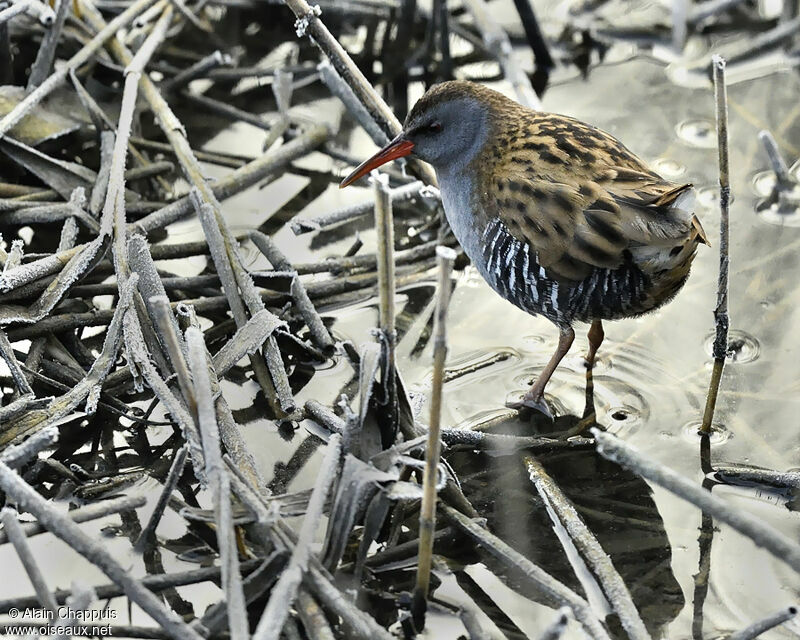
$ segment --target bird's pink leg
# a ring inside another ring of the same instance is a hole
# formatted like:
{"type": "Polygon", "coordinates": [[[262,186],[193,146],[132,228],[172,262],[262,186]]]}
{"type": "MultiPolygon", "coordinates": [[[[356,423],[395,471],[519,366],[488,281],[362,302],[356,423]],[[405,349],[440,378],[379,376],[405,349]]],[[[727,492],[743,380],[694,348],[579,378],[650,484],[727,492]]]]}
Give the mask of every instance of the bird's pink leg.
{"type": "Polygon", "coordinates": [[[544,401],[543,396],[545,388],[558,365],[569,350],[574,340],[575,334],[571,327],[561,328],[558,345],[555,352],[536,381],[524,396],[518,401],[507,404],[511,408],[519,409],[525,407],[536,409],[547,415],[552,417],[549,409],[544,401]]]}
{"type": "Polygon", "coordinates": [[[590,369],[593,367],[596,354],[604,339],[604,332],[601,320],[598,319],[593,321],[587,335],[589,343],[589,347],[586,359],[586,366],[590,369]]]}

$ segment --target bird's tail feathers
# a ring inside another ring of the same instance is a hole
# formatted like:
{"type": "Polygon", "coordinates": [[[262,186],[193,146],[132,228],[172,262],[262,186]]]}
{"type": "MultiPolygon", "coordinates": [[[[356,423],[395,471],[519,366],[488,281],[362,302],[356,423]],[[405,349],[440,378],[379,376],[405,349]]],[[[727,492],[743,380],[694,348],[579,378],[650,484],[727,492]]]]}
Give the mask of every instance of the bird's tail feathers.
{"type": "Polygon", "coordinates": [[[703,227],[700,221],[696,215],[692,215],[693,238],[697,243],[701,243],[706,245],[710,247],[711,244],[703,227]]]}

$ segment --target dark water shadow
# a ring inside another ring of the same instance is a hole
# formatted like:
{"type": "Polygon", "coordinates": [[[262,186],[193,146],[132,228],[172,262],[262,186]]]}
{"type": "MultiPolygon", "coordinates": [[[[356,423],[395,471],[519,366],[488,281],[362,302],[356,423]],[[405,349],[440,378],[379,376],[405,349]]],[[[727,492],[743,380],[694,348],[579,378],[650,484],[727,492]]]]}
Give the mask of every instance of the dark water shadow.
{"type": "MultiPolygon", "coordinates": [[[[671,546],[649,485],[639,477],[598,455],[594,449],[575,449],[556,450],[536,457],[555,480],[609,556],[631,593],[634,602],[650,632],[655,636],[678,615],[684,605],[684,596],[671,568],[671,546]]],[[[461,480],[464,493],[478,511],[486,518],[489,529],[526,557],[572,589],[585,596],[584,590],[556,534],[546,507],[528,476],[523,458],[531,452],[519,451],[510,455],[487,452],[456,451],[447,458],[461,480]]],[[[573,415],[559,416],[552,422],[537,414],[531,418],[516,418],[492,427],[492,433],[543,435],[576,431],[586,424],[585,418],[573,415]]],[[[507,569],[486,555],[482,561],[515,591],[534,601],[551,604],[525,577],[507,569]]],[[[606,619],[613,637],[626,637],[616,616],[612,614],[606,619]]],[[[466,590],[471,591],[466,576],[462,571],[458,580],[466,590]]],[[[517,637],[519,630],[508,628],[509,637],[517,637]]],[[[503,621],[491,614],[495,621],[503,621]]]]}

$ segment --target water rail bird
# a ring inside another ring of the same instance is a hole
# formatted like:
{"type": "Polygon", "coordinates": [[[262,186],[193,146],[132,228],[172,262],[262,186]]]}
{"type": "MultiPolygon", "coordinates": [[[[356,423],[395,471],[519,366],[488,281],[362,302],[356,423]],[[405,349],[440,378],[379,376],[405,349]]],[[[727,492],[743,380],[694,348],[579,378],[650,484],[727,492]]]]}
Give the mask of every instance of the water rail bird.
{"type": "Polygon", "coordinates": [[[560,331],[557,349],[527,394],[509,406],[534,408],[551,415],[544,398],[545,386],[574,340],[573,322],[589,322],[587,365],[590,369],[604,336],[602,321],[633,317],[655,310],[673,298],[686,281],[698,243],[709,244],[693,209],[695,194],[691,184],[676,184],[663,179],[612,135],[569,116],[534,111],[481,84],[451,80],[431,87],[411,109],[400,134],[340,183],[343,188],[377,167],[400,157],[413,156],[432,165],[438,178],[444,210],[455,237],[480,274],[498,294],[526,312],[547,317],[560,331]]]}

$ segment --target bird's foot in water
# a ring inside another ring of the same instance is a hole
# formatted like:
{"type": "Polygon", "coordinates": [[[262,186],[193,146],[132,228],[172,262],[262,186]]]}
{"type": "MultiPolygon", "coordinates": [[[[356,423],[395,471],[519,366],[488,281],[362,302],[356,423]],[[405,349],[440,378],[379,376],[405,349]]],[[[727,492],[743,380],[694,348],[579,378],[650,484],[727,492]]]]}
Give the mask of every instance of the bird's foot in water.
{"type": "Polygon", "coordinates": [[[506,402],[506,407],[520,411],[528,409],[538,411],[552,420],[554,419],[552,412],[543,395],[535,396],[527,393],[517,400],[510,400],[506,402]]]}

